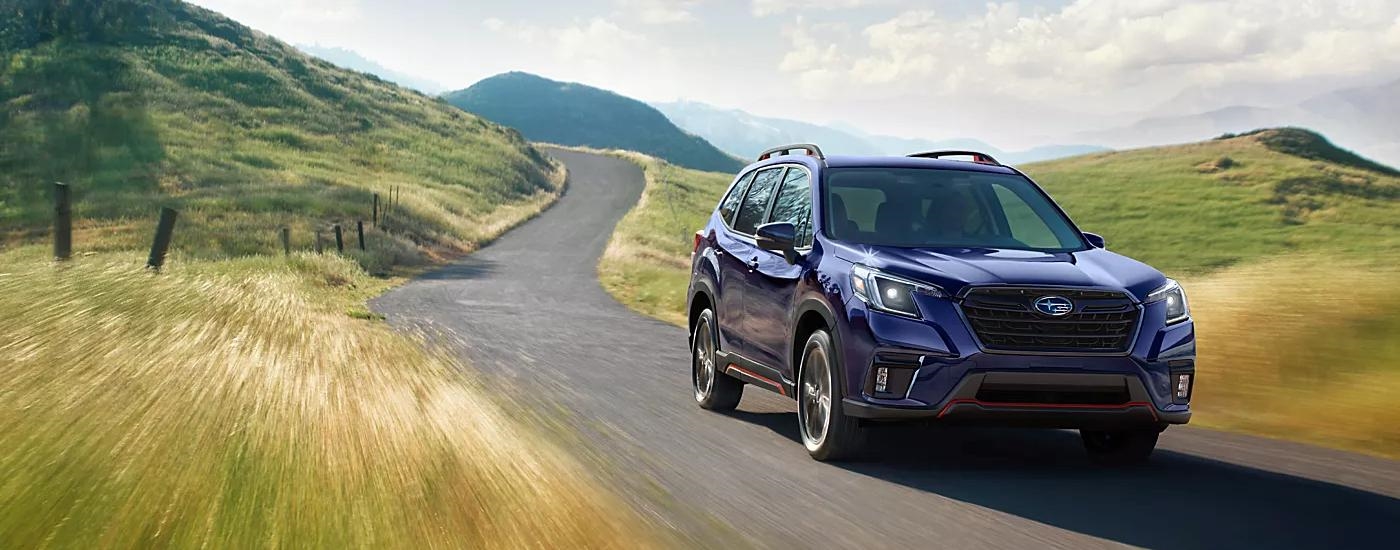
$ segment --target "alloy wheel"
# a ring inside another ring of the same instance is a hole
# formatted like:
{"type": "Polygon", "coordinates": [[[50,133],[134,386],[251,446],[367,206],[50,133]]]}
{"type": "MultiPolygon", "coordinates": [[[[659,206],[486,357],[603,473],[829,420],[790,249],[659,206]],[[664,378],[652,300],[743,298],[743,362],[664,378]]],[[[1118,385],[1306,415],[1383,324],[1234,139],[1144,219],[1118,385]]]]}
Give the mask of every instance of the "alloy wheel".
{"type": "Polygon", "coordinates": [[[830,423],[832,390],[830,383],[829,362],[825,352],[820,346],[813,346],[808,349],[803,365],[799,409],[799,418],[804,445],[810,450],[820,447],[825,440],[830,423]]]}
{"type": "Polygon", "coordinates": [[[716,375],[714,339],[708,322],[703,322],[696,331],[693,358],[693,374],[694,396],[697,402],[703,402],[712,392],[716,375]]]}

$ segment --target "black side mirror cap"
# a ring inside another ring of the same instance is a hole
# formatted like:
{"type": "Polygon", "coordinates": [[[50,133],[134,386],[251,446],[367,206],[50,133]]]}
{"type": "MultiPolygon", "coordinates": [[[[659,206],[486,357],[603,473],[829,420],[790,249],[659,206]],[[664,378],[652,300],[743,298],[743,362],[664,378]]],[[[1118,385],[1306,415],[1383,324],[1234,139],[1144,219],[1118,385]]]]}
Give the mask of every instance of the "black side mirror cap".
{"type": "Polygon", "coordinates": [[[1092,246],[1096,248],[1105,249],[1106,247],[1106,242],[1103,236],[1094,233],[1084,232],[1083,235],[1087,242],[1092,246]]]}
{"type": "Polygon", "coordinates": [[[796,228],[793,224],[785,222],[776,222],[763,225],[756,229],[756,243],[761,249],[782,253],[789,263],[796,263],[798,256],[795,249],[796,228]]]}

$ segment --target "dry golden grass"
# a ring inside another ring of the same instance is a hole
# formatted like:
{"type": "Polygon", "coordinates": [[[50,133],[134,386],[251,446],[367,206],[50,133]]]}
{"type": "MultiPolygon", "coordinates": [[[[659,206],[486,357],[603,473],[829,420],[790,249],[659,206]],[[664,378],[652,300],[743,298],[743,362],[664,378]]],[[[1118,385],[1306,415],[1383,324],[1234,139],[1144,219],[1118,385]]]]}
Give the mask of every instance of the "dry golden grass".
{"type": "Polygon", "coordinates": [[[1400,266],[1339,261],[1316,257],[1288,257],[1235,268],[1186,283],[1197,330],[1199,357],[1193,424],[1310,442],[1391,457],[1400,457],[1400,286],[1400,266]]]}
{"type": "Polygon", "coordinates": [[[0,268],[0,473],[0,547],[284,547],[293,548],[404,547],[596,548],[646,546],[657,543],[626,506],[535,433],[523,429],[467,379],[461,366],[376,322],[355,319],[345,313],[388,284],[366,276],[351,260],[312,255],[172,265],[172,271],[157,276],[140,269],[139,256],[128,254],[83,258],[66,265],[7,258],[0,268]]]}
{"type": "Polygon", "coordinates": [[[636,152],[587,150],[592,152],[611,154],[638,164],[644,169],[645,187],[639,202],[618,224],[598,267],[600,281],[605,289],[619,301],[644,314],[681,326],[686,322],[683,312],[686,296],[694,232],[702,228],[719,196],[733,179],[733,175],[682,168],[636,152]]]}

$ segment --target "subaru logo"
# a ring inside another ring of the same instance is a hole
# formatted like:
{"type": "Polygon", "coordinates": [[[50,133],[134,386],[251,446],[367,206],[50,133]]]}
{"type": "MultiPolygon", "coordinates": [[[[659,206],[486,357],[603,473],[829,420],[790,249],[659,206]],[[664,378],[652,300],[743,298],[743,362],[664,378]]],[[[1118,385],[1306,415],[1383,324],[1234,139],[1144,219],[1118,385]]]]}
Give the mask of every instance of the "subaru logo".
{"type": "Polygon", "coordinates": [[[1058,296],[1046,296],[1036,299],[1033,303],[1034,309],[1040,313],[1049,316],[1058,317],[1067,315],[1073,312],[1074,307],[1073,302],[1066,298],[1058,296]]]}

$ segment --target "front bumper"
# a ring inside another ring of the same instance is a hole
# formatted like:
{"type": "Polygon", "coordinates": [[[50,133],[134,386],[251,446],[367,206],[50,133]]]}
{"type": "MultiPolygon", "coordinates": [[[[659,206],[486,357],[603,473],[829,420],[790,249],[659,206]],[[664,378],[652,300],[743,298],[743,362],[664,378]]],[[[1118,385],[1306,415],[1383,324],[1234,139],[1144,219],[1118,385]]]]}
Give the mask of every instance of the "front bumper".
{"type": "Polygon", "coordinates": [[[1188,423],[1191,414],[1188,402],[1173,395],[1172,380],[1178,374],[1194,374],[1195,354],[1194,329],[1190,320],[1169,326],[1149,320],[1162,318],[1154,303],[1146,306],[1139,331],[1128,354],[1045,355],[984,352],[951,301],[933,299],[918,303],[926,319],[910,319],[867,310],[860,302],[849,303],[841,330],[846,389],[843,410],[852,417],[883,420],[936,420],[940,422],[1064,428],[1114,428],[1188,423]],[[879,392],[875,384],[878,367],[885,367],[888,388],[879,392]]]}
{"type": "Polygon", "coordinates": [[[1165,411],[1157,408],[1139,378],[1130,375],[1028,372],[1001,372],[972,373],[963,379],[951,396],[935,407],[915,407],[883,405],[860,399],[847,398],[843,400],[843,410],[847,415],[859,418],[889,420],[935,419],[947,423],[1054,428],[1076,428],[1107,429],[1183,424],[1190,420],[1190,410],[1165,411]],[[1097,403],[1085,401],[1104,401],[1096,398],[1075,399],[1077,397],[1123,395],[1122,399],[1097,403]],[[1015,396],[1057,396],[1055,400],[1017,400],[1015,396]]]}

